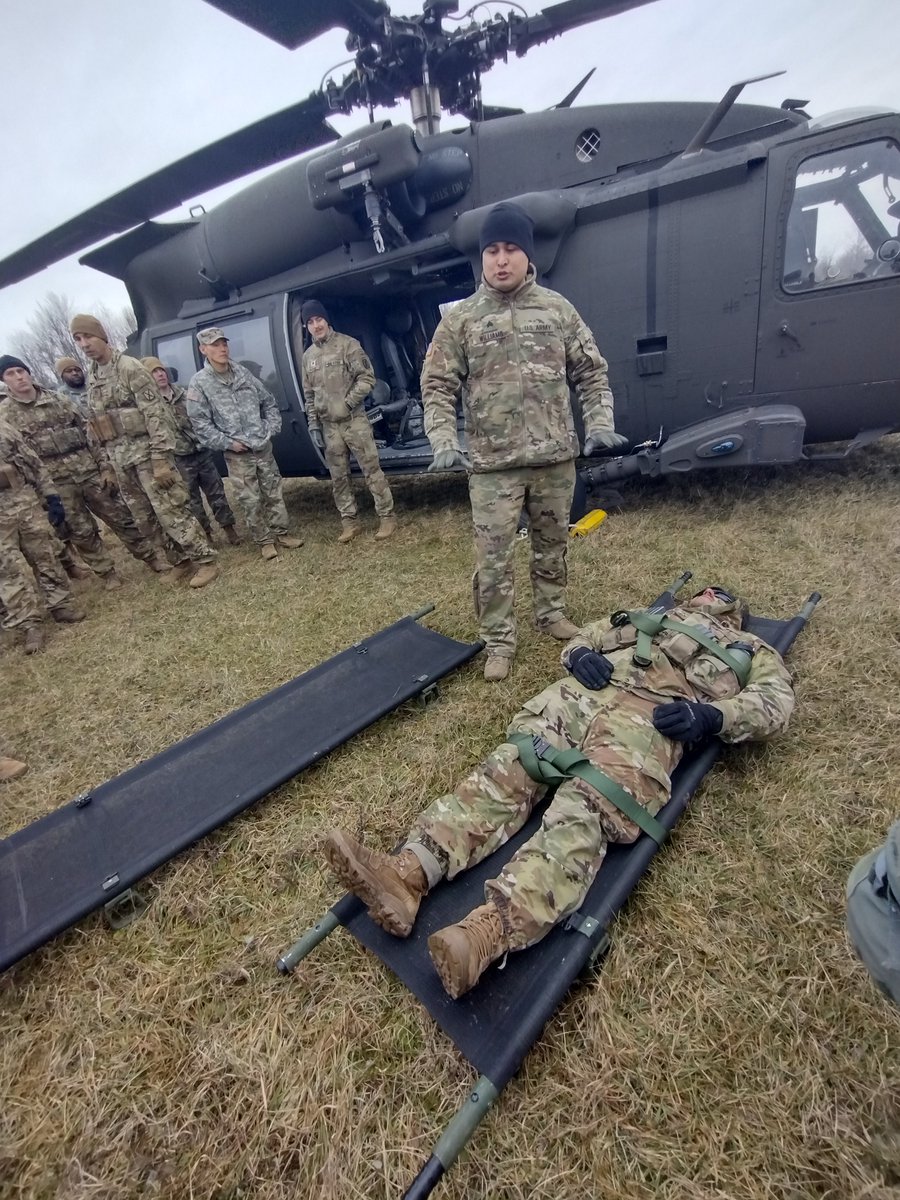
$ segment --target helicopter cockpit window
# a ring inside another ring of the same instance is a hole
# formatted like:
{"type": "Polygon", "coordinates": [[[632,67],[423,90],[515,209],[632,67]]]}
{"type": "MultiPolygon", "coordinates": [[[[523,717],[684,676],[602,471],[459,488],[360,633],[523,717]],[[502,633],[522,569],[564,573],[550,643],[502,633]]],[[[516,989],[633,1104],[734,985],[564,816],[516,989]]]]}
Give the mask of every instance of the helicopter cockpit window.
{"type": "Polygon", "coordinates": [[[228,338],[232,361],[240,363],[254,374],[274,396],[280,411],[286,411],[290,409],[276,366],[269,319],[264,316],[222,324],[228,338]]]}
{"type": "Polygon", "coordinates": [[[154,353],[169,370],[174,382],[178,382],[182,387],[186,387],[197,368],[194,352],[194,338],[190,333],[184,333],[158,339],[155,345],[154,353]],[[177,372],[177,376],[173,373],[172,368],[177,372]]]}
{"type": "Polygon", "coordinates": [[[785,291],[792,292],[856,284],[900,274],[900,149],[893,141],[881,140],[843,148],[808,158],[799,164],[786,231],[782,283],[785,291]]]}

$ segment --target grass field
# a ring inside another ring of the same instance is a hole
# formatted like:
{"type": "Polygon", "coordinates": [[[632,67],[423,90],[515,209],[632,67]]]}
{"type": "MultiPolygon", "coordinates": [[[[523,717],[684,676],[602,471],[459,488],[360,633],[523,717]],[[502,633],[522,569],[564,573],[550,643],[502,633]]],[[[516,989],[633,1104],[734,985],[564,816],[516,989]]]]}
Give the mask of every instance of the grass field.
{"type": "MultiPolygon", "coordinates": [[[[799,704],[789,733],[769,745],[732,751],[714,771],[614,930],[614,947],[603,972],[571,995],[439,1191],[450,1200],[688,1200],[895,1200],[900,1194],[900,1021],[847,949],[842,893],[849,868],[900,812],[900,439],[893,439],[836,468],[801,468],[648,488],[570,552],[571,614],[582,621],[650,598],[683,569],[739,589],[761,613],[791,615],[815,587],[825,598],[791,655],[799,704]]],[[[153,899],[143,919],[115,934],[95,914],[0,976],[0,1196],[22,1198],[387,1198],[401,1195],[475,1079],[474,1073],[401,985],[344,933],[335,934],[287,981],[276,975],[273,959],[339,896],[319,853],[324,831],[338,823],[387,848],[415,813],[501,738],[507,716],[557,672],[558,646],[530,629],[525,544],[519,553],[521,640],[515,671],[502,685],[484,685],[478,660],[444,682],[436,703],[403,708],[154,874],[142,887],[153,899]]],[[[471,546],[464,481],[415,478],[396,484],[401,529],[391,544],[375,544],[369,497],[367,538],[340,547],[328,486],[309,480],[288,485],[288,504],[307,538],[304,548],[267,565],[247,547],[222,551],[222,579],[202,592],[164,585],[117,552],[128,587],[110,596],[90,582],[75,587],[91,618],[80,626],[53,629],[45,653],[25,659],[7,634],[0,643],[2,749],[30,761],[30,773],[0,792],[0,835],[17,828],[430,600],[439,605],[426,622],[452,636],[471,639],[471,546]]]]}

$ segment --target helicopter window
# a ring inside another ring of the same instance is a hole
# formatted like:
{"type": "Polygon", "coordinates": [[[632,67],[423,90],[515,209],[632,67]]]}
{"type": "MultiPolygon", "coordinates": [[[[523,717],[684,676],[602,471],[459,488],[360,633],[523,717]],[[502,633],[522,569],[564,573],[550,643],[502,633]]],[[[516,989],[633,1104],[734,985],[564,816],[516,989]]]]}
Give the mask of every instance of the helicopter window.
{"type": "Polygon", "coordinates": [[[594,128],[589,128],[580,133],[575,143],[575,155],[579,162],[588,163],[599,153],[601,142],[601,134],[594,128]]]}
{"type": "Polygon", "coordinates": [[[173,381],[185,386],[198,368],[194,355],[194,339],[189,332],[158,339],[155,346],[155,354],[166,366],[173,381]]]}
{"type": "Polygon", "coordinates": [[[274,396],[280,410],[287,412],[290,408],[276,366],[269,317],[255,317],[233,322],[223,322],[222,326],[229,340],[232,361],[240,363],[253,373],[274,396]]]}
{"type": "Polygon", "coordinates": [[[853,284],[900,273],[900,241],[897,234],[900,221],[900,149],[893,141],[881,140],[843,148],[805,159],[798,166],[786,231],[782,283],[786,291],[794,292],[853,284]]]}

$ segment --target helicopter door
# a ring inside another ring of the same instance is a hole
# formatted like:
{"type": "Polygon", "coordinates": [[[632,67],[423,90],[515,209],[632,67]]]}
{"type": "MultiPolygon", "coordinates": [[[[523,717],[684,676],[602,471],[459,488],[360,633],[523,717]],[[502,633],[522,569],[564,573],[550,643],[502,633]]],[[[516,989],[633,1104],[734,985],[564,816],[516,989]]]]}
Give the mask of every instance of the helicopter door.
{"type": "Polygon", "coordinates": [[[755,391],[798,404],[807,415],[807,436],[814,441],[836,440],[846,435],[848,405],[852,405],[861,430],[890,424],[885,414],[896,410],[897,382],[900,378],[900,239],[900,149],[895,118],[889,135],[878,135],[887,122],[866,121],[867,139],[849,144],[847,126],[771,150],[755,391]]]}

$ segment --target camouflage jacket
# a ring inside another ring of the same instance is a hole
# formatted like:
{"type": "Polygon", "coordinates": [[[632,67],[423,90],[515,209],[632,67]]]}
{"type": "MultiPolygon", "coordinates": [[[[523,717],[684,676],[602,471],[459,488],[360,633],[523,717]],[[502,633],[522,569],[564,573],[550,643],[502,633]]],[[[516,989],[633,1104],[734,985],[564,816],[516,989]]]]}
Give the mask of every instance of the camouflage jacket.
{"type": "Polygon", "coordinates": [[[187,412],[187,394],[184,388],[173,383],[166,392],[160,389],[170,421],[174,444],[174,452],[178,457],[194,453],[200,448],[199,438],[194,430],[187,412]]]}
{"type": "Polygon", "coordinates": [[[252,450],[259,450],[281,430],[281,416],[274,397],[255,375],[240,363],[231,363],[229,371],[218,374],[209,363],[191,378],[187,391],[187,413],[200,445],[209,449],[223,451],[228,449],[232,441],[239,441],[252,450]]]}
{"type": "Polygon", "coordinates": [[[88,430],[92,440],[101,443],[114,465],[121,468],[137,465],[151,457],[170,458],[174,445],[170,422],[158,387],[141,363],[114,349],[109,363],[102,365],[92,361],[88,375],[89,403],[88,430]]]}
{"type": "Polygon", "coordinates": [[[11,396],[3,409],[4,416],[26,439],[29,445],[38,455],[55,482],[84,483],[107,465],[108,461],[101,447],[88,441],[86,423],[68,398],[60,393],[49,392],[35,385],[37,396],[31,401],[11,396]]]}
{"type": "Polygon", "coordinates": [[[302,361],[302,386],[306,407],[309,430],[320,430],[323,422],[346,422],[364,402],[376,383],[372,365],[361,344],[350,336],[331,330],[326,337],[313,343],[304,353],[302,361]]]}
{"type": "MultiPolygon", "coordinates": [[[[568,670],[569,653],[579,645],[602,652],[615,666],[610,685],[658,703],[684,699],[713,704],[724,716],[720,739],[730,743],[763,739],[786,729],[794,706],[793,683],[780,655],[767,643],[744,630],[739,631],[707,612],[677,607],[667,614],[672,620],[699,627],[724,647],[739,641],[754,648],[748,680],[742,689],[732,669],[705,648],[678,631],[664,630],[653,638],[651,666],[644,668],[633,662],[637,633],[630,624],[612,628],[609,619],[588,624],[566,646],[560,659],[568,670]]],[[[575,690],[584,694],[586,704],[607,689],[594,693],[571,679],[566,682],[575,690]]]]}
{"type": "Polygon", "coordinates": [[[76,410],[87,420],[89,413],[89,393],[87,385],[79,389],[74,389],[64,382],[61,382],[56,392],[71,401],[76,410]]]}
{"type": "Polygon", "coordinates": [[[477,292],[451,309],[441,320],[427,353],[421,379],[426,431],[434,452],[459,448],[455,404],[462,389],[468,450],[475,472],[554,464],[575,458],[578,451],[569,388],[573,386],[581,403],[586,432],[613,428],[613,398],[608,384],[607,363],[598,350],[591,333],[571,303],[557,293],[537,285],[533,266],[524,282],[513,294],[498,292],[482,282],[477,292]]]}
{"type": "Polygon", "coordinates": [[[16,428],[4,418],[7,410],[5,404],[0,419],[0,513],[21,507],[23,498],[27,498],[29,505],[33,500],[35,491],[42,499],[57,492],[51,478],[39,458],[16,428]]]}

